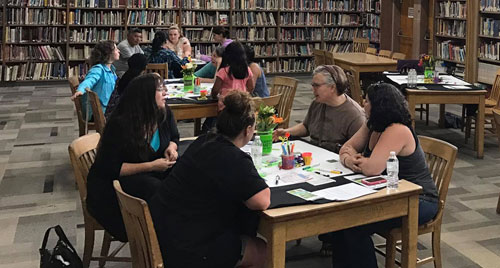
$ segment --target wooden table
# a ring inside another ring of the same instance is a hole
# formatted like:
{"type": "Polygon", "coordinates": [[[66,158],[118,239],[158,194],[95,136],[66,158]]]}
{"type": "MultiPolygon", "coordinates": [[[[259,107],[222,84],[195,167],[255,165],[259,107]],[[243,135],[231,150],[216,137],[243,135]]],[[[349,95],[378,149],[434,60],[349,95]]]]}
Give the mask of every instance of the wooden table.
{"type": "Polygon", "coordinates": [[[400,180],[398,191],[390,194],[384,189],[374,194],[343,202],[336,202],[319,205],[306,205],[281,208],[267,210],[262,213],[258,232],[267,239],[268,245],[267,267],[280,268],[285,268],[285,254],[286,242],[298,239],[348,228],[398,217],[402,217],[403,221],[402,232],[403,230],[402,243],[403,248],[402,255],[402,267],[416,267],[416,257],[418,229],[418,196],[421,191],[421,187],[404,180],[400,180]]]}
{"type": "Polygon", "coordinates": [[[176,120],[194,119],[195,121],[194,132],[194,136],[198,136],[200,132],[201,128],[201,118],[212,117],[217,117],[217,101],[212,103],[204,104],[168,104],[169,107],[172,111],[176,120]]]}
{"type": "Polygon", "coordinates": [[[339,66],[345,70],[352,70],[354,74],[356,81],[360,80],[359,74],[363,72],[374,72],[393,71],[397,71],[397,61],[390,59],[364,53],[335,53],[334,56],[335,64],[339,66]]]}
{"type": "MultiPolygon", "coordinates": [[[[477,152],[477,158],[482,159],[484,154],[484,139],[485,99],[486,90],[480,90],[458,91],[455,90],[449,91],[429,90],[411,89],[406,89],[409,111],[412,118],[412,124],[415,129],[415,108],[416,104],[478,104],[478,111],[476,121],[476,135],[475,139],[477,152]]],[[[444,114],[444,107],[441,107],[440,112],[444,114]]]]}

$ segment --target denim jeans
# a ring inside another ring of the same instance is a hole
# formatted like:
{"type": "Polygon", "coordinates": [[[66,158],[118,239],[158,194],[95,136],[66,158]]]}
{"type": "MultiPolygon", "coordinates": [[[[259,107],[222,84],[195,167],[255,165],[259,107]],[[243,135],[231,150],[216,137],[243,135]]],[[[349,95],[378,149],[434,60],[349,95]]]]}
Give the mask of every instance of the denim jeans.
{"type": "MultiPolygon", "coordinates": [[[[401,227],[402,223],[401,217],[351,228],[331,233],[332,251],[333,251],[332,260],[333,268],[360,268],[358,267],[368,268],[377,267],[377,263],[375,255],[374,245],[372,240],[371,235],[379,231],[389,230],[397,227],[401,227]]],[[[420,198],[419,201],[419,225],[429,222],[436,214],[438,210],[438,202],[433,202],[420,198]]]]}

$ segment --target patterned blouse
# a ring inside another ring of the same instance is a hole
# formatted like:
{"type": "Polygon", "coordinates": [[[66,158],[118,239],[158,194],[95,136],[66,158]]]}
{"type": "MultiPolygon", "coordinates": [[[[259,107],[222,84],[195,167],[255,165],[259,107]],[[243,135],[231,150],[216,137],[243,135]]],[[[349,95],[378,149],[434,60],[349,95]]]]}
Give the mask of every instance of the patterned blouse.
{"type": "Polygon", "coordinates": [[[149,63],[168,63],[168,78],[174,78],[179,77],[181,66],[187,62],[187,58],[181,59],[172,51],[164,48],[160,50],[153,54],[152,51],[152,47],[147,47],[144,49],[144,53],[147,58],[149,63]]]}

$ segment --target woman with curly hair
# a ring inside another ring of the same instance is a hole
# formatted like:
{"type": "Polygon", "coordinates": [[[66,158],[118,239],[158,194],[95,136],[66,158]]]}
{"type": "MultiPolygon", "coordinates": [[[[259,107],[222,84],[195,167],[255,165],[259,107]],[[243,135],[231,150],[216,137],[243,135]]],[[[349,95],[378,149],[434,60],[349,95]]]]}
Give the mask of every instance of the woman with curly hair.
{"type": "MultiPolygon", "coordinates": [[[[344,144],[340,151],[340,160],[342,164],[356,172],[360,172],[367,176],[379,175],[385,172],[386,163],[391,151],[395,152],[399,161],[399,177],[421,186],[423,190],[419,197],[419,215],[418,219],[419,225],[430,221],[438,211],[438,197],[437,190],[426,163],[424,153],[420,145],[419,140],[411,126],[411,119],[405,98],[399,90],[390,84],[382,83],[372,85],[368,88],[366,102],[364,107],[368,120],[351,139],[344,144]]],[[[370,236],[375,232],[388,230],[401,226],[401,217],[332,233],[333,250],[333,267],[377,267],[373,242],[370,236]]]]}
{"type": "Polygon", "coordinates": [[[71,98],[73,101],[78,96],[85,95],[82,99],[83,115],[89,115],[87,120],[92,118],[92,110],[86,111],[87,106],[86,103],[86,95],[85,89],[88,88],[97,93],[104,114],[105,112],[111,95],[114,90],[117,77],[114,66],[112,65],[114,61],[119,60],[120,52],[113,41],[102,41],[95,46],[90,55],[90,63],[92,67],[87,74],[84,81],[79,86],[76,92],[71,98]]]}
{"type": "Polygon", "coordinates": [[[156,32],[151,46],[144,49],[144,53],[148,59],[149,63],[168,63],[168,78],[182,77],[181,72],[181,65],[187,61],[187,58],[182,59],[178,57],[175,52],[167,48],[167,43],[168,37],[166,32],[162,31],[156,32]]]}
{"type": "Polygon", "coordinates": [[[114,237],[122,241],[127,241],[126,234],[115,192],[112,185],[113,180],[118,179],[126,193],[147,200],[153,195],[177,159],[177,146],[179,139],[179,133],[172,113],[166,105],[165,100],[166,92],[161,77],[155,73],[138,76],[131,81],[123,93],[119,103],[106,125],[98,147],[95,161],[89,172],[87,186],[87,205],[89,213],[114,237]]]}

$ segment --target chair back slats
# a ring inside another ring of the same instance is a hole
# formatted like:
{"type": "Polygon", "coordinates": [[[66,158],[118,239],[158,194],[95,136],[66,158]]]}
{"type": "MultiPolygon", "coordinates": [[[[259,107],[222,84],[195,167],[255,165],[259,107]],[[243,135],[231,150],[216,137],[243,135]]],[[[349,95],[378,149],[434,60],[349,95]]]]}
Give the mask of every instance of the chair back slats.
{"type": "Polygon", "coordinates": [[[490,100],[494,101],[494,104],[491,106],[496,106],[500,98],[500,68],[497,72],[495,80],[490,94],[488,98],[490,100]]]}
{"type": "MultiPolygon", "coordinates": [[[[324,51],[325,57],[325,63],[323,64],[328,65],[335,65],[334,54],[333,52],[328,51],[324,51]]],[[[319,66],[318,64],[317,66],[319,66]]]]}
{"type": "Polygon", "coordinates": [[[260,98],[261,97],[256,97],[252,98],[254,102],[255,106],[256,110],[257,108],[258,110],[262,103],[263,104],[267,106],[269,106],[276,107],[279,103],[283,94],[276,94],[278,95],[273,95],[268,97],[260,98]]]}
{"type": "Polygon", "coordinates": [[[363,98],[359,81],[356,81],[355,77],[352,70],[346,72],[346,76],[348,80],[349,86],[350,95],[352,99],[356,101],[359,105],[363,107],[363,98]]]}
{"type": "Polygon", "coordinates": [[[89,98],[92,110],[96,131],[102,135],[104,130],[106,120],[104,116],[104,115],[98,95],[93,91],[92,91],[88,88],[86,88],[86,91],[89,96],[89,98]]]}
{"type": "Polygon", "coordinates": [[[392,56],[392,59],[395,60],[402,60],[406,59],[406,55],[404,53],[394,52],[392,56]]]}
{"type": "Polygon", "coordinates": [[[367,54],[376,55],[377,55],[377,49],[372,47],[368,47],[366,51],[367,54]]]}
{"type": "MultiPolygon", "coordinates": [[[[86,134],[85,131],[85,122],[82,110],[82,98],[83,97],[79,96],[74,100],[75,109],[77,114],[77,118],[79,127],[79,136],[82,136],[86,134]]],[[[69,85],[71,92],[73,96],[76,92],[79,85],[79,81],[77,77],[76,76],[72,76],[68,78],[69,85]]],[[[88,129],[91,130],[95,129],[94,124],[93,122],[89,122],[88,125],[88,129]]]]}
{"type": "Polygon", "coordinates": [[[273,84],[270,95],[275,95],[282,94],[280,101],[276,108],[278,115],[283,118],[283,122],[278,126],[280,127],[287,128],[289,124],[290,116],[294,98],[295,96],[298,83],[298,80],[293,78],[276,76],[274,79],[273,84]]]}
{"type": "Polygon", "coordinates": [[[144,200],[131,196],[124,192],[121,187],[119,181],[115,180],[113,184],[117,195],[129,242],[132,259],[132,265],[134,268],[138,267],[145,268],[150,267],[154,268],[163,267],[163,262],[159,245],[148,205],[144,200]]]}
{"type": "Polygon", "coordinates": [[[387,58],[391,58],[392,52],[393,51],[385,50],[380,50],[378,56],[381,57],[387,58]]]}
{"type": "Polygon", "coordinates": [[[497,135],[499,147],[500,145],[500,109],[495,109],[497,108],[493,109],[492,110],[493,116],[495,124],[496,135],[497,135]]]}
{"type": "Polygon", "coordinates": [[[166,63],[148,63],[146,67],[146,73],[151,73],[155,72],[159,74],[162,78],[163,79],[168,79],[168,64],[166,63]]]}
{"type": "Polygon", "coordinates": [[[369,45],[369,39],[363,38],[353,38],[353,52],[362,53],[366,53],[367,49],[369,45]]]}
{"type": "Polygon", "coordinates": [[[315,63],[315,67],[316,66],[324,65],[325,63],[325,51],[323,50],[317,49],[313,49],[313,54],[315,63]]]}

